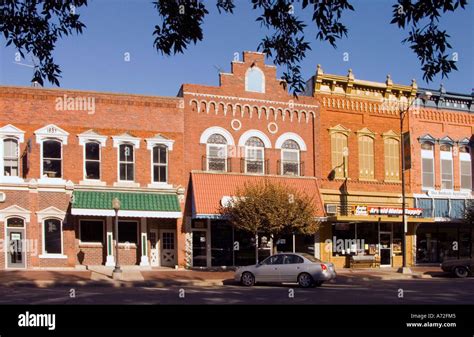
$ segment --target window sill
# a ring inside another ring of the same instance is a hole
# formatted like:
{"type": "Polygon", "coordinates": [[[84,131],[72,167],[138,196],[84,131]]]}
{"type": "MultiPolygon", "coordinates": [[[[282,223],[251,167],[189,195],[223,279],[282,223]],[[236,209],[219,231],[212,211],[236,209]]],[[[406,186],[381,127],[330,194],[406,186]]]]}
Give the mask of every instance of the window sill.
{"type": "Polygon", "coordinates": [[[84,179],[86,180],[81,180],[79,183],[79,185],[92,186],[106,186],[106,182],[98,180],[92,180],[84,179]]]}
{"type": "Polygon", "coordinates": [[[135,243],[125,244],[127,243],[120,243],[119,242],[118,247],[124,249],[137,248],[137,244],[135,243]]]}
{"type": "Polygon", "coordinates": [[[140,184],[135,182],[119,181],[120,182],[116,182],[112,185],[115,187],[140,187],[140,184]]]}
{"type": "Polygon", "coordinates": [[[67,256],[62,254],[42,254],[38,256],[40,257],[38,258],[45,259],[67,259],[67,256]]]}
{"type": "Polygon", "coordinates": [[[94,242],[89,242],[91,243],[85,242],[80,242],[79,244],[79,248],[99,248],[103,247],[103,245],[102,243],[94,242]]]}
{"type": "Polygon", "coordinates": [[[0,179],[0,183],[9,183],[13,184],[24,183],[24,179],[17,176],[1,176],[0,179]]]}
{"type": "Polygon", "coordinates": [[[377,179],[367,178],[359,178],[358,180],[361,182],[378,182],[378,180],[377,179]]]}
{"type": "Polygon", "coordinates": [[[57,178],[41,177],[37,182],[38,184],[51,185],[66,185],[66,181],[62,178],[57,178]]]}
{"type": "Polygon", "coordinates": [[[155,183],[151,183],[146,186],[149,188],[163,188],[170,189],[174,187],[170,184],[165,182],[160,183],[156,182],[155,183]]]}
{"type": "Polygon", "coordinates": [[[386,183],[395,183],[400,184],[401,182],[401,180],[393,180],[387,179],[383,181],[386,183]]]}

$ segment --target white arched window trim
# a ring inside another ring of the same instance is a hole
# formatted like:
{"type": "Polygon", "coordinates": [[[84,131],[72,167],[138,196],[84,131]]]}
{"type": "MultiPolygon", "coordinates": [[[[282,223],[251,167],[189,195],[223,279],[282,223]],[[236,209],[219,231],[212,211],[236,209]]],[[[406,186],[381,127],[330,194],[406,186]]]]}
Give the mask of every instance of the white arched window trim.
{"type": "Polygon", "coordinates": [[[25,132],[21,130],[10,124],[0,128],[0,182],[10,182],[14,183],[23,182],[23,178],[20,178],[21,174],[19,170],[20,170],[20,144],[24,142],[24,134],[25,132]],[[18,163],[18,176],[4,176],[4,141],[10,139],[15,140],[17,143],[17,147],[18,151],[17,155],[18,163]]]}
{"type": "Polygon", "coordinates": [[[258,67],[257,66],[253,66],[253,67],[248,68],[245,75],[245,90],[251,92],[265,93],[265,86],[266,88],[265,77],[264,72],[258,67]],[[260,74],[262,79],[261,88],[261,89],[257,91],[253,90],[250,90],[248,86],[248,76],[250,71],[258,71],[260,74]]]}
{"type": "Polygon", "coordinates": [[[263,143],[265,148],[271,148],[271,142],[269,138],[262,132],[258,130],[249,130],[243,133],[239,139],[238,146],[240,147],[244,147],[248,139],[253,138],[251,137],[256,137],[262,140],[263,143]]]}
{"type": "Polygon", "coordinates": [[[207,128],[201,135],[200,140],[201,145],[202,144],[207,144],[208,139],[211,135],[215,134],[219,134],[223,136],[226,140],[228,146],[234,146],[235,144],[234,140],[231,134],[225,129],[221,127],[215,126],[207,128]]]}
{"type": "Polygon", "coordinates": [[[291,132],[287,132],[281,135],[280,135],[276,141],[275,146],[276,149],[281,149],[283,144],[286,140],[292,140],[296,142],[299,146],[300,147],[300,151],[307,151],[307,148],[305,143],[302,137],[301,138],[298,134],[291,132]]]}

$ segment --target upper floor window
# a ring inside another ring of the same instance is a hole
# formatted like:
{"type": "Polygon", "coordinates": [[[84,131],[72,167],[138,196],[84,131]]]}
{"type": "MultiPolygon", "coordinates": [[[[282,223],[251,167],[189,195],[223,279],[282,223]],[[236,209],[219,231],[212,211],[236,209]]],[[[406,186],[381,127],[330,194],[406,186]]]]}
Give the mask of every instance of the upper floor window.
{"type": "Polygon", "coordinates": [[[263,141],[257,137],[250,137],[245,144],[245,172],[249,173],[264,174],[264,149],[265,149],[263,141]]]}
{"type": "Polygon", "coordinates": [[[372,137],[367,135],[359,136],[358,145],[359,143],[359,177],[363,179],[374,179],[374,141],[372,137]]]}
{"type": "Polygon", "coordinates": [[[449,190],[453,189],[453,163],[452,150],[452,146],[443,143],[440,147],[441,171],[441,189],[449,190]]]}
{"type": "Polygon", "coordinates": [[[101,157],[100,144],[97,142],[87,142],[85,145],[85,179],[100,180],[100,169],[101,157]]]}
{"type": "Polygon", "coordinates": [[[427,142],[421,143],[421,154],[422,160],[421,164],[422,168],[422,189],[434,189],[434,147],[433,143],[427,142]]]}
{"type": "Polygon", "coordinates": [[[282,144],[281,149],[281,171],[283,175],[291,175],[300,176],[300,148],[297,142],[293,140],[289,139],[282,144]]]}
{"type": "Polygon", "coordinates": [[[344,133],[336,132],[331,134],[331,153],[332,169],[334,172],[336,178],[342,178],[347,177],[348,170],[346,156],[347,158],[347,137],[344,133]]]}
{"type": "Polygon", "coordinates": [[[47,139],[42,142],[42,176],[46,176],[49,178],[62,178],[62,145],[61,141],[53,139],[47,139]]]}
{"type": "Polygon", "coordinates": [[[208,139],[206,144],[207,160],[207,170],[212,171],[227,171],[227,141],[225,137],[219,134],[212,134],[208,139]]]}
{"type": "Polygon", "coordinates": [[[135,164],[134,147],[132,144],[121,144],[119,147],[119,181],[134,181],[134,168],[135,164]]]}
{"type": "Polygon", "coordinates": [[[4,176],[19,176],[19,150],[18,141],[15,139],[5,139],[3,142],[3,164],[4,176]]]}
{"type": "Polygon", "coordinates": [[[167,182],[168,172],[168,148],[164,145],[160,144],[153,147],[153,182],[167,182]]]}
{"type": "Polygon", "coordinates": [[[247,91],[263,93],[265,92],[265,77],[263,73],[259,68],[254,66],[248,69],[246,74],[245,81],[245,90],[247,91]]]}
{"type": "Polygon", "coordinates": [[[400,178],[400,143],[398,139],[392,138],[386,138],[384,142],[385,167],[385,180],[391,180],[398,181],[400,178]]]}
{"type": "Polygon", "coordinates": [[[471,152],[469,146],[462,146],[459,148],[460,166],[460,188],[464,190],[472,190],[472,173],[471,152]]]}

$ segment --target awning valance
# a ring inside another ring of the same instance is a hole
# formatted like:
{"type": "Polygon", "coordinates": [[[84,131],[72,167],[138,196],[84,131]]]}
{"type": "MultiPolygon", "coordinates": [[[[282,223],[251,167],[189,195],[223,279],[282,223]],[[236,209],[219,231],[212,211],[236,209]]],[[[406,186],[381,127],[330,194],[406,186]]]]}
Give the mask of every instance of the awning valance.
{"type": "Polygon", "coordinates": [[[139,217],[162,218],[181,218],[182,214],[177,196],[173,194],[155,193],[125,192],[82,191],[74,191],[72,201],[71,214],[76,215],[103,216],[115,216],[115,212],[112,208],[112,199],[117,198],[120,200],[121,206],[117,216],[126,217],[139,217]]]}

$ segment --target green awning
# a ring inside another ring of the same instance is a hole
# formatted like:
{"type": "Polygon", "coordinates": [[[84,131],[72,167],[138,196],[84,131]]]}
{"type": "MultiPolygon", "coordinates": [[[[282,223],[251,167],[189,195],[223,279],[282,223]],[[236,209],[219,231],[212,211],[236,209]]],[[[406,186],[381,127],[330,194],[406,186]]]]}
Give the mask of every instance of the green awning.
{"type": "Polygon", "coordinates": [[[170,218],[181,218],[181,209],[177,195],[173,194],[157,193],[123,192],[82,191],[74,191],[73,194],[71,212],[74,215],[86,215],[109,216],[114,216],[115,212],[112,208],[112,200],[117,197],[120,201],[121,205],[118,216],[139,217],[170,218]]]}

